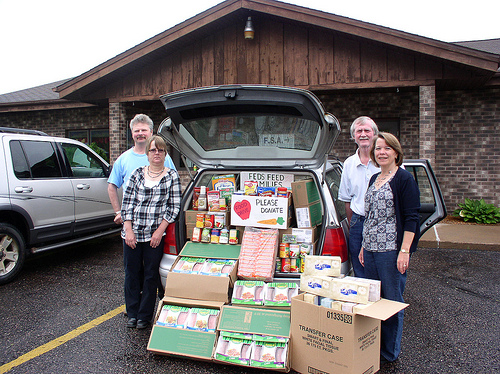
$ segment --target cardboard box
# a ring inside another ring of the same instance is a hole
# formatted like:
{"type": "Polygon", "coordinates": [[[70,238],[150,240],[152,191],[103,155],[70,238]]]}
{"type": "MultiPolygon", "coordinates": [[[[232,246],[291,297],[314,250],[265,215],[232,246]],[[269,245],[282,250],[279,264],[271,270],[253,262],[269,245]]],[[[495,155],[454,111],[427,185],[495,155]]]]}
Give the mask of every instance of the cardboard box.
{"type": "Polygon", "coordinates": [[[303,180],[292,183],[292,193],[293,201],[295,208],[300,207],[305,207],[310,205],[316,202],[320,201],[319,191],[313,179],[306,179],[308,180],[303,180]]]}
{"type": "Polygon", "coordinates": [[[207,332],[156,325],[161,310],[164,305],[174,305],[214,309],[221,309],[223,302],[202,301],[177,298],[164,297],[158,306],[148,344],[147,349],[149,351],[160,354],[182,356],[207,361],[212,361],[212,355],[217,336],[217,332],[207,332]]]}
{"type": "Polygon", "coordinates": [[[271,197],[244,195],[233,195],[231,201],[231,219],[230,221],[232,226],[249,226],[261,228],[286,229],[291,219],[289,212],[289,207],[291,204],[291,199],[282,197],[271,197]]]}
{"type": "MultiPolygon", "coordinates": [[[[218,326],[218,332],[221,333],[223,331],[270,336],[290,338],[290,311],[255,308],[251,308],[240,306],[230,306],[222,305],[218,326]]],[[[285,368],[270,368],[263,366],[257,367],[260,369],[267,369],[276,371],[287,372],[290,370],[290,341],[287,345],[285,368]]],[[[226,361],[214,359],[214,362],[227,363],[226,361]]],[[[253,367],[246,364],[245,367],[253,367]]]]}
{"type": "Polygon", "coordinates": [[[370,302],[375,302],[380,300],[380,281],[369,281],[361,278],[349,277],[339,278],[330,276],[303,274],[300,280],[300,290],[306,292],[333,299],[342,301],[366,304],[370,302]]]}
{"type": "Polygon", "coordinates": [[[291,332],[292,346],[291,350],[292,364],[292,369],[302,373],[347,374],[376,373],[380,367],[380,321],[385,320],[409,305],[383,299],[359,310],[357,314],[339,311],[308,303],[304,301],[305,294],[300,294],[292,299],[291,316],[291,332]]]}
{"type": "Polygon", "coordinates": [[[314,227],[293,228],[289,228],[285,230],[279,230],[280,238],[279,238],[282,243],[283,234],[287,234],[296,235],[298,243],[315,243],[318,237],[318,227],[316,226],[314,227]]]}
{"type": "Polygon", "coordinates": [[[198,213],[203,213],[203,211],[193,210],[188,210],[186,211],[185,212],[185,221],[187,226],[194,226],[196,223],[196,218],[198,213]]]}
{"type": "MultiPolygon", "coordinates": [[[[229,275],[229,277],[169,272],[166,282],[165,295],[171,297],[201,300],[228,302],[229,298],[228,293],[237,277],[237,263],[229,275]]],[[[172,266],[173,269],[182,256],[188,257],[209,258],[234,259],[238,259],[241,247],[241,245],[215,244],[187,242],[181,252],[172,266]]]]}
{"type": "Polygon", "coordinates": [[[295,212],[297,227],[300,228],[306,228],[321,225],[322,221],[322,207],[319,201],[306,206],[299,206],[295,205],[295,212]]]}
{"type": "Polygon", "coordinates": [[[304,275],[308,275],[317,276],[319,275],[324,276],[339,277],[341,274],[341,268],[342,262],[340,256],[326,256],[306,255],[304,258],[304,275]]]}

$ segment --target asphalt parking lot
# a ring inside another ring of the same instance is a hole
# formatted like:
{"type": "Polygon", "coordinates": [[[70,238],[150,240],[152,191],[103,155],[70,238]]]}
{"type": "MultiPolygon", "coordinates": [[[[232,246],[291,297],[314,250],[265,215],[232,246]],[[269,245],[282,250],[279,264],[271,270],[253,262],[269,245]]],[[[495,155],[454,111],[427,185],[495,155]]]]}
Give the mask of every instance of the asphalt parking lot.
{"type": "MultiPolygon", "coordinates": [[[[0,334],[3,348],[0,352],[0,373],[104,373],[254,373],[262,371],[156,355],[146,351],[150,330],[126,329],[126,318],[123,314],[123,277],[121,240],[116,236],[51,252],[31,259],[16,281],[0,287],[0,334]]],[[[500,330],[499,326],[500,302],[499,251],[440,249],[425,248],[418,251],[412,258],[405,297],[410,306],[406,310],[402,353],[398,362],[383,366],[379,373],[487,373],[500,372],[500,330]]]]}

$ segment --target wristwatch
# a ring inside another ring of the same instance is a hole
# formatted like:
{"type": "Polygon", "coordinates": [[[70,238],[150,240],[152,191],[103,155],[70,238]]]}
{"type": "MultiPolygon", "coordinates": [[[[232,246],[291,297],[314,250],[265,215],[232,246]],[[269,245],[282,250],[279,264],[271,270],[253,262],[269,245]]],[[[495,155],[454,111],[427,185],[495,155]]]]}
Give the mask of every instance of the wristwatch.
{"type": "Polygon", "coordinates": [[[405,253],[410,253],[410,250],[408,249],[401,248],[400,252],[405,253]]]}

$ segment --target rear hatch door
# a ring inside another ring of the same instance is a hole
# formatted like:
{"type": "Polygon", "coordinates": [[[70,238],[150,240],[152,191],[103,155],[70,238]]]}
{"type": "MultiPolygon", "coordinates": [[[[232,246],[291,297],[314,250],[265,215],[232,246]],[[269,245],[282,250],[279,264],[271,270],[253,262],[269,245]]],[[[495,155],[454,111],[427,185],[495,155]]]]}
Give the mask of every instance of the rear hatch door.
{"type": "Polygon", "coordinates": [[[318,98],[309,91],[289,87],[232,85],[192,89],[172,93],[160,97],[169,117],[161,125],[158,132],[176,149],[197,165],[204,168],[265,167],[291,168],[300,167],[315,169],[322,164],[340,132],[339,122],[333,115],[326,113],[318,98]]]}

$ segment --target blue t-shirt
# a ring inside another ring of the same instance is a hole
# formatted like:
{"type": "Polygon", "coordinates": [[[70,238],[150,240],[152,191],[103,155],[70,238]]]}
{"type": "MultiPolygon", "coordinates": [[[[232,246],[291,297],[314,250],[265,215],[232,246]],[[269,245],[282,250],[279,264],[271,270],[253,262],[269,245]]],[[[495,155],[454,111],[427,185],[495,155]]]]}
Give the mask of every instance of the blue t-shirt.
{"type": "MultiPolygon", "coordinates": [[[[146,154],[138,154],[134,152],[132,148],[120,155],[113,165],[110,175],[108,179],[108,183],[112,183],[119,188],[128,180],[133,171],[140,167],[147,166],[149,162],[146,154]]],[[[176,170],[175,166],[169,154],[166,155],[164,166],[171,169],[176,170]]]]}

